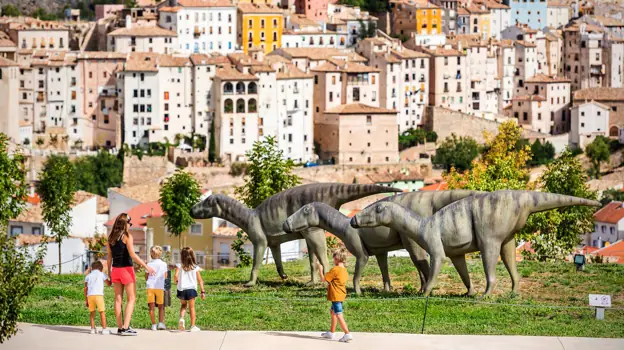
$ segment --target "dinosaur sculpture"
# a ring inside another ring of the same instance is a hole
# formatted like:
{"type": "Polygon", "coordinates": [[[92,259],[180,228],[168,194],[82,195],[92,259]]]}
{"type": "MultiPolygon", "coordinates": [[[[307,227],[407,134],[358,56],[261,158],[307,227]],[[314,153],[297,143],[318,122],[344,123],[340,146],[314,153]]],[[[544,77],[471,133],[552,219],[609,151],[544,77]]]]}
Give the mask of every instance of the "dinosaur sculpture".
{"type": "MultiPolygon", "coordinates": [[[[335,209],[322,203],[312,203],[303,207],[285,221],[283,230],[288,233],[304,231],[312,227],[319,227],[334,234],[343,241],[348,251],[356,257],[356,262],[353,282],[356,293],[361,293],[360,282],[362,272],[370,255],[375,255],[381,271],[385,291],[389,291],[391,286],[387,263],[387,252],[400,249],[406,249],[417,268],[421,277],[421,287],[424,291],[425,282],[429,267],[426,257],[426,252],[412,240],[399,232],[384,226],[373,228],[354,229],[350,226],[348,218],[335,209]]],[[[458,191],[415,192],[396,195],[382,199],[378,202],[388,202],[398,203],[409,208],[422,216],[429,216],[448,204],[476,193],[475,191],[456,190],[458,191]]]]}
{"type": "Polygon", "coordinates": [[[321,229],[312,229],[307,232],[286,234],[282,229],[283,224],[286,219],[304,205],[314,202],[323,202],[337,209],[345,203],[375,194],[394,192],[401,192],[401,190],[384,186],[328,183],[318,183],[298,186],[278,193],[266,199],[256,209],[250,209],[241,203],[225,195],[212,195],[191,208],[191,217],[198,219],[217,217],[230,221],[246,232],[253,245],[253,265],[250,280],[244,285],[249,286],[255,285],[265,250],[268,246],[271,250],[278,273],[283,279],[287,278],[282,266],[280,244],[289,241],[304,238],[308,247],[311,270],[312,282],[316,281],[317,276],[314,272],[314,255],[318,258],[325,270],[328,271],[325,236],[321,229]]]}
{"type": "Polygon", "coordinates": [[[397,204],[389,202],[379,202],[369,206],[352,218],[351,226],[356,228],[365,227],[388,226],[411,237],[430,254],[431,266],[430,275],[425,288],[425,295],[429,295],[436,282],[445,254],[451,258],[463,280],[469,280],[468,271],[465,262],[465,254],[477,251],[481,252],[487,283],[485,295],[489,295],[493,289],[495,281],[495,269],[499,254],[512,278],[512,291],[517,293],[519,277],[516,266],[514,234],[523,228],[530,214],[557,208],[579,205],[592,206],[601,206],[598,201],[556,194],[528,191],[496,191],[496,192],[480,194],[460,200],[444,208],[428,218],[424,218],[397,204]]]}

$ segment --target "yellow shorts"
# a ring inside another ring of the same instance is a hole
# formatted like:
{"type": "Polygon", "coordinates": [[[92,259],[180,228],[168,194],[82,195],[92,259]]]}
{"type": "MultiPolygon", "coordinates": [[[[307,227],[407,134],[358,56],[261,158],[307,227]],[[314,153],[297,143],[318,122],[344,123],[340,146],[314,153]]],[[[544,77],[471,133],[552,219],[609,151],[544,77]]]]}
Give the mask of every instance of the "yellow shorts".
{"type": "Polygon", "coordinates": [[[164,305],[164,290],[158,289],[147,289],[147,300],[148,304],[153,303],[157,304],[158,305],[164,305]]]}
{"type": "Polygon", "coordinates": [[[90,312],[94,312],[96,310],[96,306],[99,312],[104,312],[105,310],[104,297],[101,295],[92,295],[87,297],[88,303],[88,307],[90,312]]]}

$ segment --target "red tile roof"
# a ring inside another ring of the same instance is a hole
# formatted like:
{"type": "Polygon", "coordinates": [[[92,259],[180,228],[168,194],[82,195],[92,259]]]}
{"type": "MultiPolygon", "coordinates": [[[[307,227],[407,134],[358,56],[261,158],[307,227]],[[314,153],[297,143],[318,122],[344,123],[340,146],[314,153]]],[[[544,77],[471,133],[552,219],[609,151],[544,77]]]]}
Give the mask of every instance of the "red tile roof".
{"type": "Polygon", "coordinates": [[[613,201],[602,208],[594,214],[594,221],[615,224],[619,222],[620,220],[624,218],[624,213],[623,202],[613,201]]]}
{"type": "MultiPolygon", "coordinates": [[[[148,216],[149,217],[160,217],[164,215],[164,214],[157,200],[152,202],[144,203],[135,206],[126,213],[131,217],[133,228],[141,228],[146,226],[148,216]]],[[[105,225],[107,227],[112,227],[116,219],[116,217],[106,222],[105,225]]]]}
{"type": "Polygon", "coordinates": [[[611,257],[616,258],[615,262],[620,264],[624,264],[624,239],[616,242],[593,252],[592,255],[599,255],[605,257],[611,257]]]}
{"type": "Polygon", "coordinates": [[[420,191],[438,191],[447,190],[448,188],[448,184],[445,182],[440,182],[438,183],[437,183],[425,186],[421,188],[420,187],[420,191]]]}

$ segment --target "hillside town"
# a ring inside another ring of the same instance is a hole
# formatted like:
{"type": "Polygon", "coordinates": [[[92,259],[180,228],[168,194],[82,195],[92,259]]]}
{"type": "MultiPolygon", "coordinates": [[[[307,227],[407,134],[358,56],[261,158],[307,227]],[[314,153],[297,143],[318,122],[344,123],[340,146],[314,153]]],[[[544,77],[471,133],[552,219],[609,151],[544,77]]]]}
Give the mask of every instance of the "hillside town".
{"type": "MultiPolygon", "coordinates": [[[[214,193],[229,193],[243,181],[225,168],[244,161],[256,142],[273,137],[284,157],[308,168],[296,169],[304,183],[321,182],[366,183],[397,187],[407,191],[445,190],[446,186],[430,159],[435,150],[435,139],[411,151],[399,145],[399,135],[420,130],[435,134],[439,142],[453,135],[471,137],[484,144],[483,131],[495,131],[504,122],[520,125],[524,139],[551,144],[558,155],[567,148],[583,150],[600,136],[624,143],[624,4],[588,0],[389,0],[385,9],[373,12],[335,0],[137,0],[131,8],[123,4],[97,4],[94,19],[82,19],[78,9],[66,9],[64,17],[53,22],[25,16],[0,16],[0,131],[28,155],[32,187],[26,211],[9,222],[9,233],[25,245],[41,244],[47,228],[41,213],[40,199],[34,189],[41,163],[51,154],[86,155],[102,150],[116,155],[121,149],[136,155],[167,147],[168,159],[142,161],[140,156],[124,163],[123,186],[108,189],[107,196],[77,191],[72,214],[75,223],[69,243],[63,243],[63,255],[76,256],[87,250],[94,236],[110,231],[117,215],[127,211],[135,220],[136,252],[147,259],[150,244],[176,247],[181,243],[168,235],[159,201],[158,182],[179,167],[192,167],[203,186],[203,199],[214,193]],[[208,152],[216,154],[220,168],[206,161],[208,152]]],[[[209,269],[236,265],[236,256],[230,248],[239,228],[221,219],[200,220],[192,226],[183,244],[195,247],[199,264],[209,269]]],[[[614,201],[595,213],[595,231],[584,236],[584,244],[615,262],[624,263],[624,204],[614,201]]],[[[281,248],[285,260],[302,258],[306,248],[300,239],[281,248]]],[[[623,178],[592,187],[600,191],[624,188],[623,178]]],[[[370,202],[355,204],[340,210],[350,217],[370,202]]],[[[85,266],[78,260],[63,272],[82,272],[85,266]]],[[[50,248],[49,263],[58,261],[58,252],[50,248]]]]}

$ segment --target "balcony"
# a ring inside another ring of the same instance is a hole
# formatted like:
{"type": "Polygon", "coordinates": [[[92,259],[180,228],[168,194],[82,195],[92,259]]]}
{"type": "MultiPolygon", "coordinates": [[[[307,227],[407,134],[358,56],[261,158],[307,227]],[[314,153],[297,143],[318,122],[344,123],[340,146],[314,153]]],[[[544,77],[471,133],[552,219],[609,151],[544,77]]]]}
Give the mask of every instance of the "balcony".
{"type": "Polygon", "coordinates": [[[590,74],[593,75],[603,75],[605,70],[604,67],[604,65],[596,65],[592,64],[590,67],[590,74]]]}

